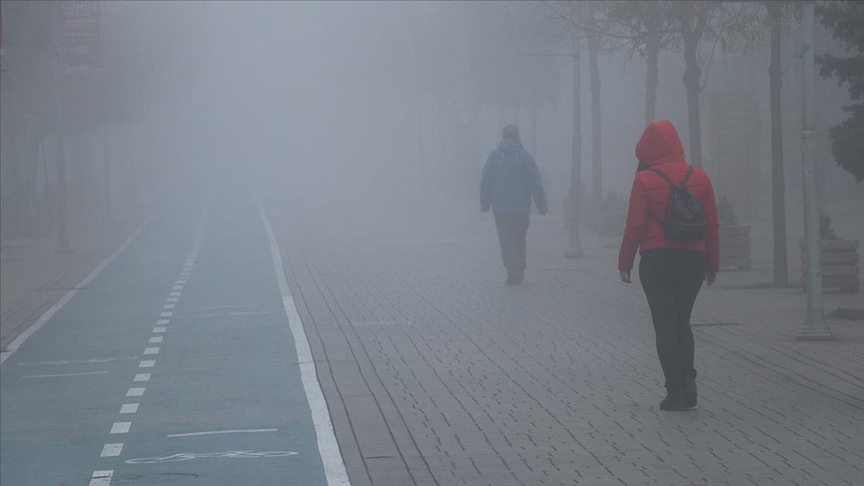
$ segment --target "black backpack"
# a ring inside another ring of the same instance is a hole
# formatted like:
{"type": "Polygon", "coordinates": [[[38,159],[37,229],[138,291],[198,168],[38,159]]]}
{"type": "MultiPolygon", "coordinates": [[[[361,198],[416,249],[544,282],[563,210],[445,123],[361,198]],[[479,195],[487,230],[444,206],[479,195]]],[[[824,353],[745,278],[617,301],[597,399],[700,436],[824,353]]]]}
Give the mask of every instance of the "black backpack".
{"type": "Polygon", "coordinates": [[[706,226],[706,217],[702,202],[687,189],[686,184],[694,168],[690,166],[680,186],[676,186],[665,174],[658,170],[652,168],[648,168],[662,177],[671,187],[671,191],[666,212],[665,219],[661,221],[651,214],[652,217],[660,223],[666,237],[672,241],[697,241],[705,238],[706,226]]]}

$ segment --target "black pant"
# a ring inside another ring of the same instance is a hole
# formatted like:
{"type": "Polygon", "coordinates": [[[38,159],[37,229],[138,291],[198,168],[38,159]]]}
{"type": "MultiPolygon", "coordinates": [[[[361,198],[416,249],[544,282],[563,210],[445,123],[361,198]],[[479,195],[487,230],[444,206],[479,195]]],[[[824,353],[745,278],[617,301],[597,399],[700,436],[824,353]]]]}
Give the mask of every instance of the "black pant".
{"type": "Polygon", "coordinates": [[[522,277],[526,268],[526,238],[529,225],[529,218],[528,214],[495,214],[495,220],[501,251],[503,263],[508,272],[508,276],[522,277]]]}
{"type": "Polygon", "coordinates": [[[690,322],[691,313],[696,298],[701,288],[705,273],[705,258],[703,253],[698,251],[662,248],[643,252],[639,266],[639,277],[649,305],[655,331],[657,352],[665,377],[667,390],[671,392],[682,387],[684,378],[688,376],[696,377],[694,366],[694,340],[690,322]]]}

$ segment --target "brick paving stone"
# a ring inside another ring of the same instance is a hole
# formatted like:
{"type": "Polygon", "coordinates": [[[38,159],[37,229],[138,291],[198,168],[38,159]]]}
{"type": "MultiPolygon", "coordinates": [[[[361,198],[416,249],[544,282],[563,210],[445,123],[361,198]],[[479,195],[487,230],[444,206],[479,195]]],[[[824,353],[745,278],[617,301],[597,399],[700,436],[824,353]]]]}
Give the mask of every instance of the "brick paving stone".
{"type": "MultiPolygon", "coordinates": [[[[864,332],[860,322],[829,322],[840,340],[820,343],[794,341],[807,302],[800,289],[749,289],[723,288],[767,277],[758,260],[752,272],[722,273],[717,285],[702,291],[694,312],[694,323],[734,322],[738,325],[695,327],[700,407],[684,413],[666,413],[656,409],[664,390],[647,308],[639,284],[626,286],[617,281],[617,241],[583,232],[584,259],[562,259],[567,237],[557,221],[534,216],[529,234],[529,267],[524,285],[505,286],[493,224],[488,217],[468,214],[425,220],[426,212],[394,225],[392,214],[367,215],[334,227],[284,210],[280,231],[289,278],[319,370],[352,483],[381,485],[432,484],[443,485],[623,485],[864,484],[864,365],[864,332]],[[402,456],[384,461],[373,457],[396,448],[402,456]],[[388,476],[380,468],[399,469],[388,476]]],[[[826,295],[826,305],[854,305],[859,295],[826,295]]]]}

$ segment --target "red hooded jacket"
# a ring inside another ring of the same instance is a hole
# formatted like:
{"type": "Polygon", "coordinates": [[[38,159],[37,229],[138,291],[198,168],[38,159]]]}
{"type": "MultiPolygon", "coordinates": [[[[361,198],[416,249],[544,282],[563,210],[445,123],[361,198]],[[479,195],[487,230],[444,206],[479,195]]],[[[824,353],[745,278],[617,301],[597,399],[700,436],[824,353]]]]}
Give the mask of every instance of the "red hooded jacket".
{"type": "MultiPolygon", "coordinates": [[[[636,173],[631,191],[626,226],[619,252],[619,270],[628,271],[632,269],[636,253],[659,248],[675,248],[702,251],[706,257],[706,272],[716,274],[719,270],[719,226],[714,191],[707,173],[695,167],[686,185],[689,191],[702,202],[706,214],[707,224],[705,239],[691,242],[670,241],[666,239],[660,224],[654,217],[662,220],[665,216],[671,191],[670,185],[659,175],[650,170],[643,170],[636,173]]],[[[636,156],[642,165],[662,172],[678,186],[683,180],[689,167],[684,157],[684,150],[677,132],[669,120],[659,120],[651,123],[644,131],[636,146],[636,156]]]]}

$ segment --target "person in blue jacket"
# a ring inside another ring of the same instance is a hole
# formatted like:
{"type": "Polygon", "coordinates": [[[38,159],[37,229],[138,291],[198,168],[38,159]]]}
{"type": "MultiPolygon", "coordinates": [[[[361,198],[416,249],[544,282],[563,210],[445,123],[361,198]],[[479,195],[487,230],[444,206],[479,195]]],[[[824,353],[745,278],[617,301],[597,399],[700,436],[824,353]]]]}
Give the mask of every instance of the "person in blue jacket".
{"type": "Polygon", "coordinates": [[[507,284],[512,285],[522,282],[526,266],[526,241],[532,197],[540,214],[545,215],[548,211],[547,203],[537,166],[531,154],[524,149],[520,141],[518,128],[514,125],[506,125],[503,130],[503,138],[496,149],[492,151],[488,157],[482,172],[480,192],[481,209],[484,213],[491,209],[494,215],[501,251],[503,263],[508,273],[507,284]]]}

